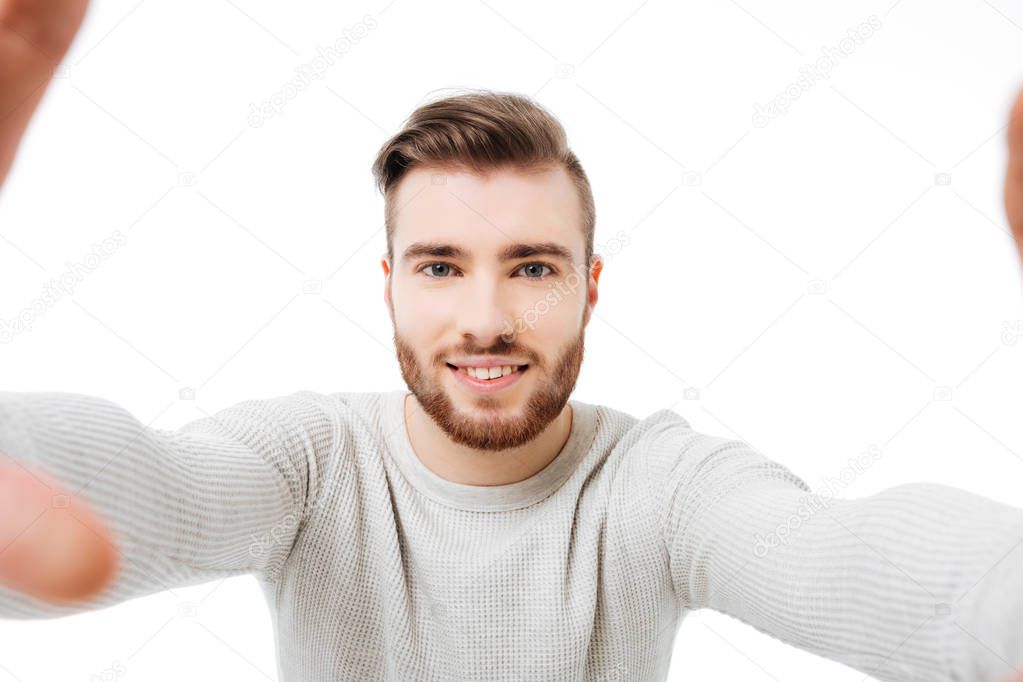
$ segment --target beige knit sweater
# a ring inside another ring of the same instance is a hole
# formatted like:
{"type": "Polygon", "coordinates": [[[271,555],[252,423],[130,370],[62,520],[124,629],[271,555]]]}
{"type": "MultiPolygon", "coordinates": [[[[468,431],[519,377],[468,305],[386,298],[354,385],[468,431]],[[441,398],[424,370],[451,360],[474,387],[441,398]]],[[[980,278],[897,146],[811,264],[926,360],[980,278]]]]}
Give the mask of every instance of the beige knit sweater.
{"type": "MultiPolygon", "coordinates": [[[[814,496],[802,479],[741,441],[697,433],[678,414],[663,409],[642,420],[607,407],[572,400],[573,422],[569,440],[552,464],[527,480],[503,486],[469,486],[441,479],[417,460],[404,429],[402,391],[322,394],[308,391],[268,399],[247,400],[174,430],[147,428],[120,406],[99,397],[59,392],[0,392],[0,450],[61,479],[105,516],[120,541],[124,564],[116,582],[92,605],[95,609],[154,592],[245,573],[257,575],[272,613],[282,682],[361,680],[664,680],[678,626],[690,609],[711,608],[734,616],[771,636],[886,680],[1002,680],[1023,668],[1023,511],[949,486],[916,482],[852,501],[814,496]]],[[[0,588],[0,616],[19,619],[61,616],[71,612],[0,588]]]]}

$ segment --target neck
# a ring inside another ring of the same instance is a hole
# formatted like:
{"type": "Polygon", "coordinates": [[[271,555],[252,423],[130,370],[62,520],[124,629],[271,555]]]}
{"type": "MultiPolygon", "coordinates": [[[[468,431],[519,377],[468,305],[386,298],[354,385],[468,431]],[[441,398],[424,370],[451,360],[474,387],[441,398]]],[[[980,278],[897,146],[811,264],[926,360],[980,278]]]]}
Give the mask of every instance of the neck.
{"type": "Polygon", "coordinates": [[[545,468],[556,458],[569,438],[572,425],[572,409],[567,403],[557,417],[534,439],[520,446],[496,452],[481,451],[453,442],[422,408],[413,394],[409,393],[405,397],[404,418],[411,445],[416,455],[427,468],[445,480],[466,485],[493,486],[515,483],[529,478],[545,468]]]}

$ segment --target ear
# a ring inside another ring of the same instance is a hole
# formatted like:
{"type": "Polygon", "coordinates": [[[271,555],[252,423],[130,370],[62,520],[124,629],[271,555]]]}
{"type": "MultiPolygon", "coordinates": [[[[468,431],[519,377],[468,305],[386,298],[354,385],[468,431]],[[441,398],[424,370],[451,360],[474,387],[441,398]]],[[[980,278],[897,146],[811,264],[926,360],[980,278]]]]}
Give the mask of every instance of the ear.
{"type": "Polygon", "coordinates": [[[389,312],[393,315],[393,306],[390,295],[391,273],[391,268],[390,261],[387,254],[385,252],[381,257],[381,264],[384,274],[384,300],[389,312]]]}
{"type": "Polygon", "coordinates": [[[604,264],[602,258],[599,254],[594,253],[588,281],[586,309],[584,315],[584,327],[588,324],[598,299],[598,282],[604,264]]]}

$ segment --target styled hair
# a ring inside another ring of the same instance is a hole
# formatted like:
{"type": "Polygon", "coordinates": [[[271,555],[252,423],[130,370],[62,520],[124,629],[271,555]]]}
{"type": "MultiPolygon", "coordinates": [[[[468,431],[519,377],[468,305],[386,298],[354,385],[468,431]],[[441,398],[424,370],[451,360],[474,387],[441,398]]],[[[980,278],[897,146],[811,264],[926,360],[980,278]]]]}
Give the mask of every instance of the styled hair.
{"type": "Polygon", "coordinates": [[[372,167],[375,182],[385,199],[385,220],[388,258],[393,263],[393,237],[395,226],[397,185],[404,175],[417,166],[445,168],[463,168],[478,174],[509,167],[524,172],[540,171],[561,166],[568,172],[576,187],[580,201],[585,249],[585,268],[591,267],[596,216],[593,196],[587,176],[575,154],[568,148],[566,133],[556,118],[530,98],[515,93],[486,90],[468,90],[456,95],[428,102],[414,110],[405,121],[402,128],[381,147],[372,167]]]}

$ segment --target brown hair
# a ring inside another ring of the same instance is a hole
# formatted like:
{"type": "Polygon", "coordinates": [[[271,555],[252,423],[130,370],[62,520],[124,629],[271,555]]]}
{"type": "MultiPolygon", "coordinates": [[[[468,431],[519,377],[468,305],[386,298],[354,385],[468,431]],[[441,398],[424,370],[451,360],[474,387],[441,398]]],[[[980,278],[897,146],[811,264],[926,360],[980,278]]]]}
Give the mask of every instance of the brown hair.
{"type": "Polygon", "coordinates": [[[459,167],[481,174],[504,166],[526,171],[563,166],[572,178],[578,191],[582,213],[586,268],[591,265],[595,226],[595,206],[588,178],[575,154],[568,148],[566,133],[556,118],[530,98],[514,93],[485,90],[469,90],[460,94],[429,102],[417,108],[405,121],[402,129],[381,147],[372,168],[375,181],[385,200],[385,219],[388,259],[393,263],[393,235],[395,227],[395,199],[397,184],[406,173],[416,166],[459,167]]]}

